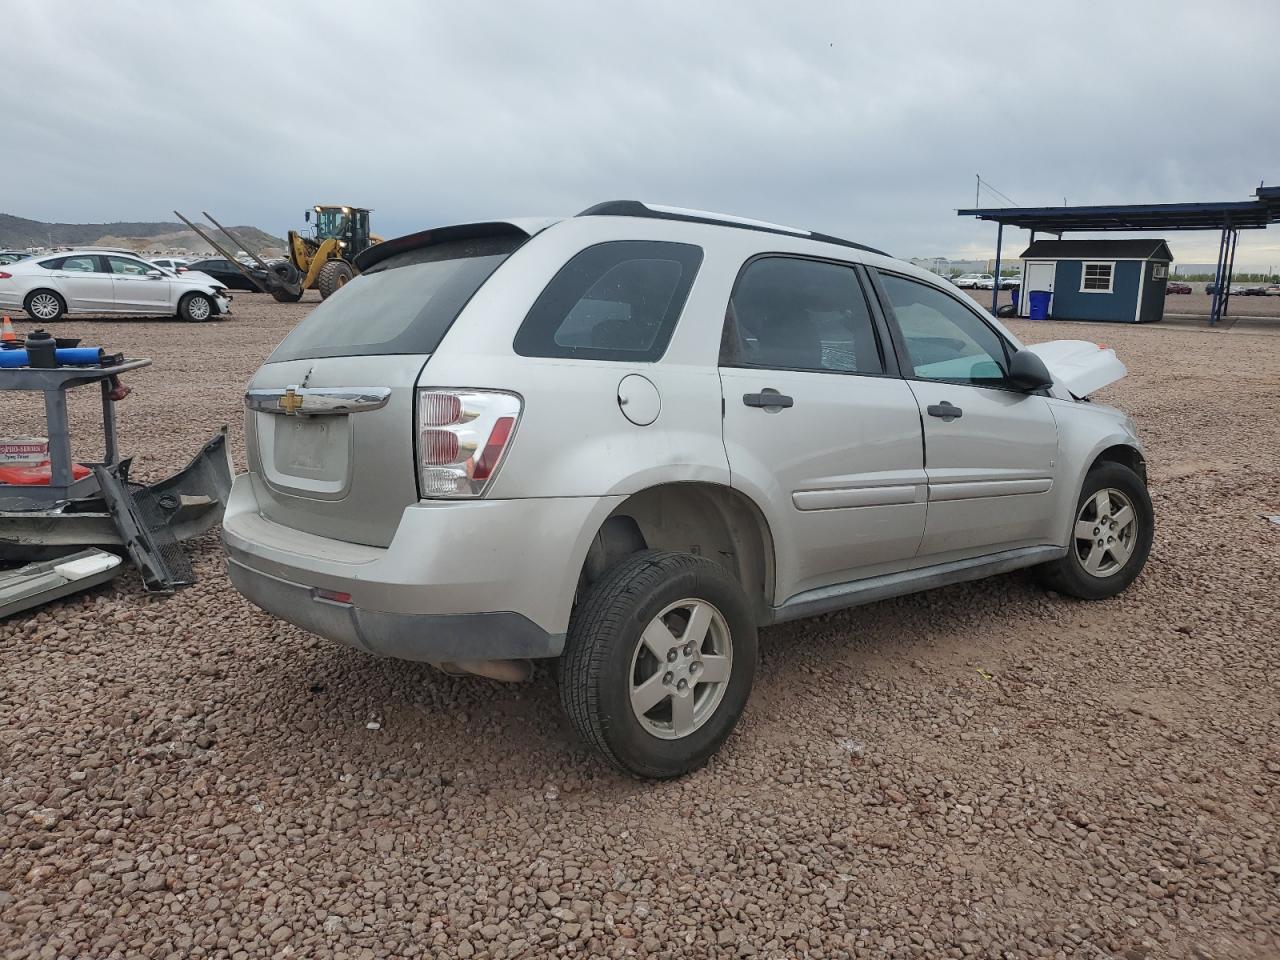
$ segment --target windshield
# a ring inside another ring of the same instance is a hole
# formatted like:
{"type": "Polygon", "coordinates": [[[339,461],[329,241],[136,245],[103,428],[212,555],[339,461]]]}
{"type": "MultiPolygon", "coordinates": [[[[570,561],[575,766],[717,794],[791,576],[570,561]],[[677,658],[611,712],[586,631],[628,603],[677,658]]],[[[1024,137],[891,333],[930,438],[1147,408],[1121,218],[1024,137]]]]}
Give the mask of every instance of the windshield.
{"type": "Polygon", "coordinates": [[[438,243],[392,256],[351,281],[319,305],[284,340],[268,360],[272,362],[340,356],[432,353],[471,297],[526,237],[503,236],[438,243]]]}
{"type": "Polygon", "coordinates": [[[317,211],[316,222],[317,237],[321,239],[340,237],[344,234],[346,217],[341,208],[325,208],[317,211]]]}

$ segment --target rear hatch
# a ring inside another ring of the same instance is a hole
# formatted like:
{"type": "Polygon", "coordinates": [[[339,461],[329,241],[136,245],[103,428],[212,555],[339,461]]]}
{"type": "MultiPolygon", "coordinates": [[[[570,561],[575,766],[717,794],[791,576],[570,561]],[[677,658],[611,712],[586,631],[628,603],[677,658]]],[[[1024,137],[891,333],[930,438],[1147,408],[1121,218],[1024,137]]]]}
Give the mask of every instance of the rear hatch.
{"type": "Polygon", "coordinates": [[[285,339],[251,380],[246,398],[246,440],[251,470],[261,477],[260,510],[264,517],[293,528],[329,538],[377,546],[389,546],[405,507],[419,500],[413,433],[415,386],[425,363],[471,297],[530,233],[508,222],[445,228],[386,242],[361,259],[363,273],[317,307],[285,339]]]}

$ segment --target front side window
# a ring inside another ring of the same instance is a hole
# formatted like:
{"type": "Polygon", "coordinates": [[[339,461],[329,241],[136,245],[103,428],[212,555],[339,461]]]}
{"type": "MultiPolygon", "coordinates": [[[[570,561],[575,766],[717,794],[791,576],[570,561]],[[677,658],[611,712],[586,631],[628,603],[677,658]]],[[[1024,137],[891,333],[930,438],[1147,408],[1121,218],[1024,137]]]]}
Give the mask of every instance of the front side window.
{"type": "Polygon", "coordinates": [[[880,347],[863,290],[854,269],[846,265],[790,257],[772,256],[752,260],[740,274],[730,301],[721,365],[843,373],[880,374],[885,372],[880,347]]]}
{"type": "Polygon", "coordinates": [[[946,293],[927,284],[895,275],[881,273],[881,282],[906,345],[909,365],[915,378],[968,384],[994,386],[1004,384],[1007,372],[1007,352],[1004,340],[974,313],[946,293]]]}
{"type": "Polygon", "coordinates": [[[1085,262],[1082,266],[1082,279],[1081,292],[1091,292],[1108,293],[1112,292],[1113,283],[1114,263],[1106,262],[1085,262]]]}
{"type": "Polygon", "coordinates": [[[703,257],[701,248],[689,244],[655,241],[616,241],[594,245],[578,253],[561,268],[534,303],[518,331],[512,347],[521,356],[655,362],[665,352],[703,257]]]}
{"type": "Polygon", "coordinates": [[[131,259],[114,256],[107,257],[110,272],[117,275],[134,276],[146,276],[148,272],[155,268],[131,259]]]}

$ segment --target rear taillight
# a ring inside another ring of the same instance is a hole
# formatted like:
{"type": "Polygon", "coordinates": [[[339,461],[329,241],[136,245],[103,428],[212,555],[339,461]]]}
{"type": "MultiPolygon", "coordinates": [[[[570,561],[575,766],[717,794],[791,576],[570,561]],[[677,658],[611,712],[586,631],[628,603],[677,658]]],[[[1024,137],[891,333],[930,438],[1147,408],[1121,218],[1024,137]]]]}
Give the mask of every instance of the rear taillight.
{"type": "Polygon", "coordinates": [[[0,279],[12,279],[12,274],[0,270],[0,279]]]}
{"type": "Polygon", "coordinates": [[[423,498],[472,498],[482,496],[493,479],[511,442],[522,408],[522,400],[516,395],[500,391],[470,390],[420,389],[417,395],[417,445],[420,491],[423,498]]]}

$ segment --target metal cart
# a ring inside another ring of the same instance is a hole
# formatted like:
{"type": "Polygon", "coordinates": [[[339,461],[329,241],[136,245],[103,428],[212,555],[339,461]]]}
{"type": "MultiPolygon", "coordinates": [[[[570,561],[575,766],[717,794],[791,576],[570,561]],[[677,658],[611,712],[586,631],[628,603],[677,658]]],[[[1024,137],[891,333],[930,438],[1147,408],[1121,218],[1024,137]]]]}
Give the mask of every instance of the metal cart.
{"type": "Polygon", "coordinates": [[[0,483],[0,509],[14,510],[47,508],[63,501],[90,496],[100,491],[99,484],[94,474],[76,481],[73,475],[67,400],[67,390],[97,383],[101,388],[103,426],[105,445],[104,460],[97,464],[114,470],[120,466],[113,399],[109,397],[112,377],[148,366],[153,362],[148,358],[136,358],[106,367],[0,368],[0,389],[44,393],[51,476],[48,485],[21,485],[0,483]]]}

